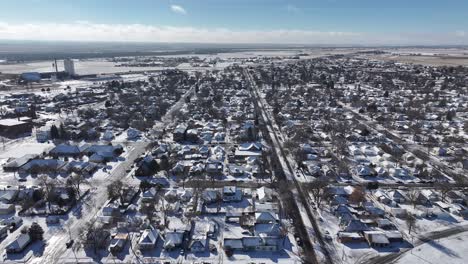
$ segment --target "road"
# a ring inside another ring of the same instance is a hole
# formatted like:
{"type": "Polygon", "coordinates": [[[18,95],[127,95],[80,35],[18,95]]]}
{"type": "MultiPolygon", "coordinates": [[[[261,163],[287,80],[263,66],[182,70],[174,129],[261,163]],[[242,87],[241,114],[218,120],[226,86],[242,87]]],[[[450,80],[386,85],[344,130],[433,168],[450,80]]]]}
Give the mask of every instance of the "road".
{"type": "Polygon", "coordinates": [[[298,216],[297,220],[300,226],[303,230],[299,232],[304,243],[304,247],[307,259],[310,263],[319,263],[314,247],[314,238],[316,238],[320,244],[322,253],[324,254],[326,263],[334,263],[329,253],[322,236],[319,228],[307,202],[307,197],[304,193],[301,186],[296,178],[295,172],[284,150],[282,141],[280,139],[282,135],[278,135],[279,131],[275,120],[269,116],[269,114],[266,110],[264,99],[260,97],[258,88],[247,70],[243,70],[245,75],[250,84],[251,92],[255,102],[257,109],[260,113],[267,130],[266,135],[268,135],[272,142],[274,151],[279,161],[281,168],[286,179],[293,187],[290,191],[294,201],[297,210],[294,214],[298,216]]]}

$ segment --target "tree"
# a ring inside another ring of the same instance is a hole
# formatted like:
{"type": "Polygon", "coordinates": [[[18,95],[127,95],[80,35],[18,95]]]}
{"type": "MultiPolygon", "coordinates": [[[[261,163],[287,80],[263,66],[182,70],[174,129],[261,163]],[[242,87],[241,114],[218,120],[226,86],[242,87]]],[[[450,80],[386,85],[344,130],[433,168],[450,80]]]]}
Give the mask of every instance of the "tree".
{"type": "Polygon", "coordinates": [[[161,170],[165,170],[166,171],[170,170],[171,166],[167,157],[166,156],[162,156],[160,160],[160,161],[159,165],[161,170]]]}
{"type": "Polygon", "coordinates": [[[47,175],[44,175],[39,178],[39,186],[42,187],[43,193],[44,193],[44,197],[47,202],[49,211],[50,213],[51,207],[51,203],[55,201],[56,199],[55,191],[56,185],[56,184],[55,180],[50,179],[47,175]]]}
{"type": "Polygon", "coordinates": [[[409,201],[413,206],[413,208],[415,208],[418,200],[419,198],[420,192],[417,190],[412,190],[407,193],[408,202],[409,201]]]}
{"type": "Polygon", "coordinates": [[[443,200],[445,200],[447,194],[452,190],[452,186],[447,182],[437,182],[435,183],[435,187],[441,194],[442,201],[443,200]]]}
{"type": "Polygon", "coordinates": [[[149,182],[145,180],[143,180],[142,182],[141,180],[139,187],[142,192],[144,192],[151,188],[152,186],[153,185],[149,182]]]}
{"type": "Polygon", "coordinates": [[[29,235],[30,236],[32,241],[42,241],[43,239],[44,230],[43,229],[37,222],[33,222],[31,226],[28,231],[29,235]]]}
{"type": "Polygon", "coordinates": [[[59,133],[58,128],[54,125],[52,125],[50,130],[50,134],[52,139],[56,139],[59,138],[59,133]]]}
{"type": "Polygon", "coordinates": [[[72,173],[67,180],[67,185],[68,185],[73,188],[78,196],[81,194],[80,189],[81,184],[83,184],[87,183],[87,182],[86,178],[82,175],[80,174],[72,173]]]}
{"type": "Polygon", "coordinates": [[[364,189],[360,186],[356,186],[351,194],[349,198],[349,201],[354,204],[359,204],[365,201],[365,193],[364,189]]]}
{"type": "Polygon", "coordinates": [[[329,184],[328,180],[319,178],[311,182],[307,185],[307,189],[311,191],[310,192],[314,201],[319,209],[321,206],[322,202],[326,196],[326,190],[329,184]]]}
{"type": "Polygon", "coordinates": [[[123,185],[122,181],[119,180],[115,181],[107,186],[107,194],[109,199],[114,200],[120,197],[123,189],[123,185]]]}
{"type": "Polygon", "coordinates": [[[409,234],[411,234],[412,229],[416,226],[416,222],[417,220],[414,214],[410,213],[408,213],[405,220],[409,231],[409,234]]]}

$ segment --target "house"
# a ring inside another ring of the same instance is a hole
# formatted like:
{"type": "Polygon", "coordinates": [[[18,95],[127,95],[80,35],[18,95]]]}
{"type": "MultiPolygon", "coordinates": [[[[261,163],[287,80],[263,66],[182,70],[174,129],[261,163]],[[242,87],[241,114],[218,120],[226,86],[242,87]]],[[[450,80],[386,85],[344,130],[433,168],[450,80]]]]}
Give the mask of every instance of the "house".
{"type": "Polygon", "coordinates": [[[250,156],[260,156],[262,151],[262,145],[259,143],[244,143],[240,145],[235,152],[235,157],[243,159],[250,156]]]}
{"type": "Polygon", "coordinates": [[[254,227],[254,234],[257,236],[277,237],[279,237],[281,234],[281,228],[279,224],[275,223],[256,223],[254,227]]]}
{"type": "Polygon", "coordinates": [[[243,250],[244,248],[243,242],[242,238],[225,238],[223,242],[223,247],[227,250],[243,250]]]}
{"type": "Polygon", "coordinates": [[[63,170],[68,172],[69,173],[74,173],[87,176],[91,176],[96,170],[97,172],[98,167],[96,164],[88,162],[82,161],[78,161],[74,160],[69,162],[63,167],[63,170]]]}
{"type": "Polygon", "coordinates": [[[31,154],[27,154],[23,156],[18,158],[9,159],[3,167],[3,170],[6,172],[10,172],[17,171],[24,165],[29,162],[29,161],[38,157],[39,156],[31,154]]]}
{"type": "Polygon", "coordinates": [[[89,156],[96,155],[94,154],[99,155],[105,157],[115,157],[119,155],[123,152],[123,147],[120,145],[114,145],[116,146],[110,145],[90,145],[86,144],[80,147],[80,148],[82,152],[83,153],[89,156]]]}
{"type": "Polygon", "coordinates": [[[227,186],[223,187],[223,201],[228,202],[238,202],[242,200],[242,191],[235,186],[227,186]]]}
{"type": "Polygon", "coordinates": [[[390,211],[391,215],[393,215],[395,217],[403,219],[407,216],[407,210],[403,208],[391,208],[390,211]]]}
{"type": "Polygon", "coordinates": [[[270,237],[252,236],[254,237],[244,237],[242,238],[243,250],[250,251],[277,251],[278,249],[279,239],[270,237]]]}
{"type": "Polygon", "coordinates": [[[397,230],[392,230],[394,231],[389,231],[385,232],[385,236],[386,236],[390,243],[400,243],[404,241],[403,235],[397,230]]]}
{"type": "Polygon", "coordinates": [[[49,140],[50,138],[50,132],[48,129],[47,131],[41,130],[37,130],[36,133],[36,139],[39,143],[43,143],[49,140]]]}
{"type": "Polygon", "coordinates": [[[150,176],[154,175],[157,171],[159,167],[156,161],[151,155],[146,155],[137,165],[138,167],[135,172],[135,176],[150,176]]]}
{"type": "Polygon", "coordinates": [[[260,202],[258,203],[263,203],[272,201],[272,190],[263,186],[256,190],[256,201],[260,202]]]}
{"type": "Polygon", "coordinates": [[[165,241],[163,247],[166,249],[173,249],[182,245],[183,240],[184,236],[184,232],[178,231],[170,231],[165,233],[165,241]]]}
{"type": "Polygon", "coordinates": [[[0,203],[0,215],[5,215],[10,214],[15,212],[15,206],[12,204],[8,204],[0,203]]]}
{"type": "Polygon", "coordinates": [[[6,237],[7,235],[8,237],[8,231],[10,228],[10,226],[5,225],[1,224],[3,225],[0,225],[0,239],[2,239],[6,237]]]}
{"type": "Polygon", "coordinates": [[[209,236],[213,236],[215,231],[215,226],[213,222],[210,222],[202,219],[198,219],[194,221],[191,238],[191,240],[189,244],[189,249],[193,252],[204,252],[207,248],[208,244],[208,240],[207,237],[209,236]]]}
{"type": "Polygon", "coordinates": [[[114,217],[116,217],[120,216],[120,212],[118,204],[109,202],[108,204],[103,207],[101,211],[101,215],[99,216],[99,220],[105,223],[110,223],[113,221],[114,217]]]}
{"type": "Polygon", "coordinates": [[[74,157],[76,158],[80,156],[81,152],[78,146],[71,145],[65,144],[60,144],[55,147],[49,152],[54,158],[63,157],[74,157]]]}
{"type": "Polygon", "coordinates": [[[114,255],[122,251],[125,246],[127,242],[129,237],[128,233],[118,233],[111,239],[109,247],[109,251],[114,255]]]}
{"type": "Polygon", "coordinates": [[[357,243],[364,242],[366,241],[364,237],[360,234],[355,232],[338,232],[337,236],[339,241],[342,243],[357,243]]]}
{"type": "Polygon", "coordinates": [[[155,187],[151,187],[151,188],[140,194],[142,202],[151,201],[154,199],[157,193],[157,191],[155,187]]]}
{"type": "Polygon", "coordinates": [[[6,248],[7,253],[18,253],[22,252],[31,241],[29,234],[25,233],[26,234],[21,233],[14,241],[9,244],[6,248]]]}
{"type": "Polygon", "coordinates": [[[29,173],[33,174],[44,173],[59,173],[61,168],[65,165],[65,162],[60,160],[54,159],[33,159],[28,162],[24,165],[20,167],[19,172],[22,173],[29,173]]]}
{"type": "Polygon", "coordinates": [[[406,195],[402,193],[402,192],[398,190],[395,190],[388,193],[391,200],[392,199],[394,202],[399,203],[406,203],[408,199],[407,199],[406,195]]]}
{"type": "Polygon", "coordinates": [[[156,245],[159,238],[159,232],[158,230],[151,227],[152,228],[145,229],[142,233],[140,237],[138,242],[138,246],[140,250],[149,250],[153,249],[156,245]]]}
{"type": "Polygon", "coordinates": [[[19,193],[19,190],[11,188],[7,188],[3,190],[0,190],[0,201],[8,204],[13,202],[17,197],[19,193]]]}
{"type": "Polygon", "coordinates": [[[390,245],[390,242],[387,237],[383,232],[379,231],[365,231],[364,234],[364,236],[370,247],[386,247],[390,245]]]}
{"type": "Polygon", "coordinates": [[[32,129],[32,123],[30,118],[22,118],[14,119],[16,118],[12,118],[10,119],[0,119],[0,136],[8,137],[9,138],[13,138],[17,137],[22,134],[31,133],[32,129]]]}
{"type": "Polygon", "coordinates": [[[368,231],[369,229],[366,224],[357,219],[352,219],[343,231],[348,232],[361,232],[368,231]]]}
{"type": "Polygon", "coordinates": [[[420,191],[418,196],[417,198],[417,202],[422,205],[431,205],[433,201],[434,202],[439,200],[439,199],[436,193],[430,190],[426,189],[420,191]]]}
{"type": "Polygon", "coordinates": [[[235,177],[239,177],[244,175],[245,171],[245,169],[244,167],[239,165],[229,164],[228,166],[229,174],[235,177]]]}
{"type": "Polygon", "coordinates": [[[396,226],[389,220],[387,219],[377,219],[376,222],[378,227],[384,230],[397,230],[396,226]]]}
{"type": "Polygon", "coordinates": [[[449,191],[446,195],[445,198],[448,202],[453,203],[457,203],[462,204],[465,202],[466,198],[466,197],[462,192],[454,190],[451,190],[453,191],[449,191]]]}
{"type": "Polygon", "coordinates": [[[103,134],[101,138],[103,139],[101,140],[108,141],[112,141],[114,139],[114,135],[112,131],[110,130],[106,130],[103,134]]]}
{"type": "Polygon", "coordinates": [[[255,221],[260,224],[263,223],[263,224],[268,223],[275,223],[279,221],[278,215],[276,213],[268,212],[259,212],[255,213],[255,221]]]}
{"type": "Polygon", "coordinates": [[[220,200],[222,196],[222,194],[217,190],[209,189],[211,190],[205,190],[202,195],[202,198],[206,204],[214,203],[220,200]]]}
{"type": "Polygon", "coordinates": [[[189,244],[189,247],[190,251],[195,252],[203,252],[205,251],[207,247],[207,239],[205,238],[202,239],[198,238],[193,239],[193,237],[189,244]]]}
{"type": "Polygon", "coordinates": [[[209,160],[207,162],[205,166],[205,171],[210,174],[220,174],[223,172],[224,166],[222,162],[221,161],[209,160]]]}
{"type": "Polygon", "coordinates": [[[129,128],[127,131],[127,139],[130,140],[134,140],[140,137],[141,132],[138,130],[133,128],[129,128]]]}
{"type": "Polygon", "coordinates": [[[385,211],[379,208],[372,205],[370,206],[365,206],[364,208],[367,216],[375,218],[382,217],[385,215],[385,211]]]}

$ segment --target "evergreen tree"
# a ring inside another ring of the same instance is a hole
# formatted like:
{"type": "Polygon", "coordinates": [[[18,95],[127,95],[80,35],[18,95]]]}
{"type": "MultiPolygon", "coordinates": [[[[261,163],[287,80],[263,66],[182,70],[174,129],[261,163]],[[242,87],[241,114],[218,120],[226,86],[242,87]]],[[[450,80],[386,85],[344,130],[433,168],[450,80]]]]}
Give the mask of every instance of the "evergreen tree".
{"type": "Polygon", "coordinates": [[[60,125],[60,130],[59,137],[62,139],[67,139],[67,133],[63,124],[60,125]]]}
{"type": "Polygon", "coordinates": [[[29,235],[33,241],[42,241],[43,239],[44,230],[43,229],[37,222],[33,222],[30,228],[29,229],[29,235]]]}
{"type": "Polygon", "coordinates": [[[50,134],[52,139],[56,139],[59,138],[59,133],[58,128],[54,125],[52,125],[50,130],[50,134]]]}

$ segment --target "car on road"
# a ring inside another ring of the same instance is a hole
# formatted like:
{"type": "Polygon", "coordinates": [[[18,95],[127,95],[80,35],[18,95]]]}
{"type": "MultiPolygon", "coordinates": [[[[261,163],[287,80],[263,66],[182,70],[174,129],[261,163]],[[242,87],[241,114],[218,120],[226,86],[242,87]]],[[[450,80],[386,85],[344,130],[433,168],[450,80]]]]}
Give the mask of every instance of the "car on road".
{"type": "Polygon", "coordinates": [[[28,179],[20,178],[17,180],[20,182],[26,182],[27,180],[28,179]]]}

